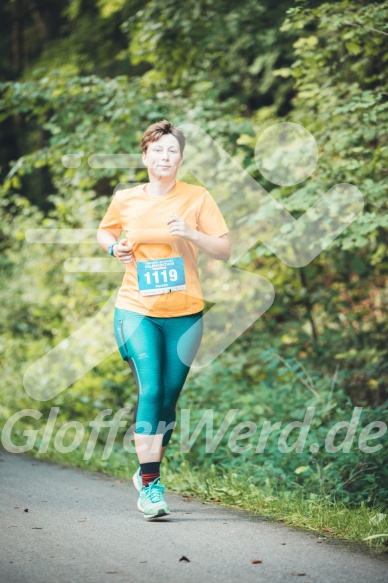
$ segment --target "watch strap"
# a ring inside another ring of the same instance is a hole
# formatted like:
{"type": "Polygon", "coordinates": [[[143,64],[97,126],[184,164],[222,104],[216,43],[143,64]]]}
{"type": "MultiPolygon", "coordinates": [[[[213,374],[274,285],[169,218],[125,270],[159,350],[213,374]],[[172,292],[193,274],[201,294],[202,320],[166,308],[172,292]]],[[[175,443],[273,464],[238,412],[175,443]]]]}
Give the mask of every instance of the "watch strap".
{"type": "Polygon", "coordinates": [[[108,246],[108,253],[112,256],[114,256],[114,246],[119,244],[117,243],[119,242],[116,242],[112,243],[112,244],[108,246]]]}

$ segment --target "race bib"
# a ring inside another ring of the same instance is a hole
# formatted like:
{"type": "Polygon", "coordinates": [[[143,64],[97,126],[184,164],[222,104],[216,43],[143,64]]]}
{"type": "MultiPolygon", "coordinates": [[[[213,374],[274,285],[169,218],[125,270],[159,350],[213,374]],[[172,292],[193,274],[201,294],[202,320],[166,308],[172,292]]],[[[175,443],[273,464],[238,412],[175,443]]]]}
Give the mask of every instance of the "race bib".
{"type": "Polygon", "coordinates": [[[184,263],[183,256],[178,257],[150,260],[137,260],[137,268],[139,291],[144,296],[180,291],[186,289],[185,280],[184,263]]]}

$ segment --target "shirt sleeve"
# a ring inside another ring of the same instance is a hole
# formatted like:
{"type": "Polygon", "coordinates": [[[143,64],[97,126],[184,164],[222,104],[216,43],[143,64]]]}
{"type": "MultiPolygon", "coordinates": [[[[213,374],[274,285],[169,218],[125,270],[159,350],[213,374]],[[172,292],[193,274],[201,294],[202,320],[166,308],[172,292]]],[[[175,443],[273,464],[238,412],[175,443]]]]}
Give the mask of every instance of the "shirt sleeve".
{"type": "Polygon", "coordinates": [[[99,225],[98,229],[103,230],[111,234],[117,238],[120,236],[123,230],[121,223],[120,213],[116,205],[115,196],[111,202],[105,215],[99,225]]]}
{"type": "Polygon", "coordinates": [[[202,204],[200,208],[197,222],[198,230],[208,235],[218,237],[228,233],[229,231],[223,216],[214,199],[207,190],[205,190],[202,204]]]}

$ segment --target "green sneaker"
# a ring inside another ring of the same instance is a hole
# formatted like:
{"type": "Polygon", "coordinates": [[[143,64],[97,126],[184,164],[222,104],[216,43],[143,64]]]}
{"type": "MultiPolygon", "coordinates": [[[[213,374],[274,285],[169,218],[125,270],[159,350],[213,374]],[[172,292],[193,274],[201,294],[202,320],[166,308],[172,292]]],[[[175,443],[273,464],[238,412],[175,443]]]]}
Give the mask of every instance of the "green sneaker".
{"type": "Polygon", "coordinates": [[[160,483],[159,476],[150,484],[140,489],[137,505],[138,509],[143,512],[145,520],[148,520],[156,518],[160,518],[170,514],[169,508],[164,499],[163,493],[166,485],[160,483]]]}
{"type": "Polygon", "coordinates": [[[133,476],[132,480],[135,487],[137,491],[141,491],[140,490],[142,487],[142,478],[140,474],[140,467],[139,467],[133,476]]]}

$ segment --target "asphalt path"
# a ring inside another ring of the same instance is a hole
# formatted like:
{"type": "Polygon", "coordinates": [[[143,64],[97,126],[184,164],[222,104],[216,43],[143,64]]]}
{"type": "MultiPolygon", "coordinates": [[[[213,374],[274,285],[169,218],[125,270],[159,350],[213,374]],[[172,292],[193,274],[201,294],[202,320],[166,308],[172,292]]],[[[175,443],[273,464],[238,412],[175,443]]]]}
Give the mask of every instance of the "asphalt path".
{"type": "Polygon", "coordinates": [[[207,503],[166,491],[165,496],[172,512],[167,519],[147,522],[136,507],[137,493],[131,481],[122,480],[96,472],[91,472],[0,449],[0,583],[151,583],[227,583],[231,582],[280,583],[384,583],[388,582],[388,556],[372,554],[365,546],[328,538],[315,532],[306,531],[240,510],[207,503]]]}

